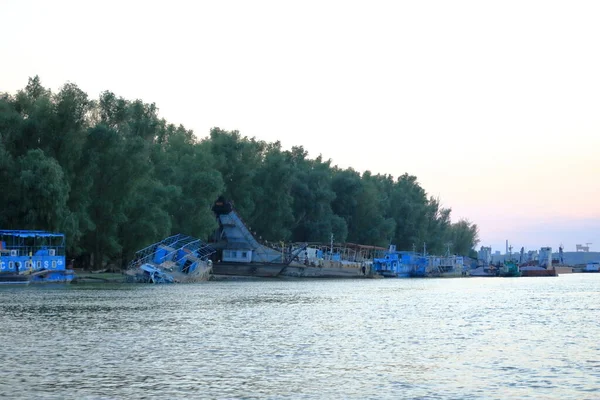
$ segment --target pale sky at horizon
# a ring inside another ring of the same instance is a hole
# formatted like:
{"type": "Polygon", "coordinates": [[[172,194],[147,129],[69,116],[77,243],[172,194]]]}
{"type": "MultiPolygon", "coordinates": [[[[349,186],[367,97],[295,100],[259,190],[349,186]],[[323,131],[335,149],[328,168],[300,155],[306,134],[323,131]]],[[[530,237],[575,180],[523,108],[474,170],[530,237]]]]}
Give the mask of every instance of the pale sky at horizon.
{"type": "Polygon", "coordinates": [[[269,142],[280,140],[285,148],[302,144],[311,157],[331,158],[334,165],[399,176],[406,172],[416,176],[427,192],[452,209],[453,220],[466,217],[480,226],[481,244],[503,251],[506,238],[517,248],[565,245],[565,251],[574,251],[576,244],[592,243],[591,250],[600,250],[600,105],[600,3],[592,1],[411,1],[313,1],[293,2],[271,1],[169,2],[136,1],[0,1],[0,92],[13,93],[26,85],[29,76],[39,75],[43,84],[55,91],[70,80],[95,99],[104,89],[121,96],[156,103],[166,121],[192,128],[198,137],[205,137],[214,126],[269,142]]]}

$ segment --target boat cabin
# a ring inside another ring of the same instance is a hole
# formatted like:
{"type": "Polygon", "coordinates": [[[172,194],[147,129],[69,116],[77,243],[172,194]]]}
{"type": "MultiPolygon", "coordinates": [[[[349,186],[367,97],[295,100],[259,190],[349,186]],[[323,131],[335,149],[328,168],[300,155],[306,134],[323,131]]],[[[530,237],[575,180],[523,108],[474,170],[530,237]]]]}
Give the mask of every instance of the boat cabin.
{"type": "Polygon", "coordinates": [[[584,269],[584,272],[600,272],[600,263],[598,262],[591,262],[587,264],[584,269]]]}
{"type": "Polygon", "coordinates": [[[44,231],[24,230],[0,230],[0,273],[25,274],[30,275],[33,281],[47,281],[58,282],[73,279],[72,271],[65,277],[66,266],[65,257],[65,235],[61,233],[56,233],[44,231]]]}

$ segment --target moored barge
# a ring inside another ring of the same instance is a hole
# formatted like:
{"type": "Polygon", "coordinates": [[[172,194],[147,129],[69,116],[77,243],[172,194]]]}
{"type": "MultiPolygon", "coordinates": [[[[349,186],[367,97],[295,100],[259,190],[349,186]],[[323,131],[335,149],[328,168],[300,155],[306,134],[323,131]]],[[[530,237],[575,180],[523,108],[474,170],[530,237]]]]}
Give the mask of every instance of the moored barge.
{"type": "Polygon", "coordinates": [[[69,283],[74,279],[75,275],[74,271],[67,268],[65,257],[65,234],[38,230],[0,230],[0,280],[4,283],[16,283],[21,284],[29,282],[34,283],[69,283]]]}

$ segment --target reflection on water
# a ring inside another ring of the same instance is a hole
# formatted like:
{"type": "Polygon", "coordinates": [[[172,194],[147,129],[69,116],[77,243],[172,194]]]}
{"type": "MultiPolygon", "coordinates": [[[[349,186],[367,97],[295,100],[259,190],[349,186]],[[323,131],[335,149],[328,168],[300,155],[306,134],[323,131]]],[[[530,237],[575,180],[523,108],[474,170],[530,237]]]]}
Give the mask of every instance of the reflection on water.
{"type": "Polygon", "coordinates": [[[600,399],[600,274],[584,274],[547,278],[314,281],[237,281],[168,286],[98,285],[0,287],[0,333],[4,341],[0,349],[0,396],[11,398],[101,399],[116,398],[391,398],[445,398],[467,399],[511,398],[600,399]]]}

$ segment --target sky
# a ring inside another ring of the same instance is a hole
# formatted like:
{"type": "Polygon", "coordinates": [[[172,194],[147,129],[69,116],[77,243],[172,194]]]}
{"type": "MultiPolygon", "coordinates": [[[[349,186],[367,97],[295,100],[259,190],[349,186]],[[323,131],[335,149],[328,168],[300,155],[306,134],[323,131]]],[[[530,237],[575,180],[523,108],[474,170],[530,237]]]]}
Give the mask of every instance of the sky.
{"type": "Polygon", "coordinates": [[[28,77],[39,75],[44,85],[56,92],[65,82],[73,82],[95,99],[105,89],[124,97],[157,104],[162,118],[193,130],[200,139],[207,136],[211,127],[240,131],[242,135],[270,142],[279,140],[285,149],[302,144],[312,158],[321,155],[340,167],[399,176],[406,173],[416,176],[429,195],[437,197],[451,210],[454,222],[464,217],[479,225],[481,244],[503,251],[507,239],[516,248],[537,249],[543,245],[574,252],[576,244],[592,243],[591,250],[600,250],[600,39],[600,2],[594,1],[306,1],[54,1],[0,0],[0,92],[14,93],[26,85],[28,77]]]}

